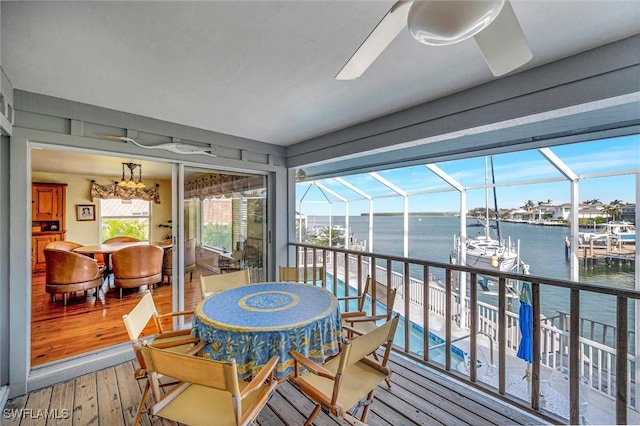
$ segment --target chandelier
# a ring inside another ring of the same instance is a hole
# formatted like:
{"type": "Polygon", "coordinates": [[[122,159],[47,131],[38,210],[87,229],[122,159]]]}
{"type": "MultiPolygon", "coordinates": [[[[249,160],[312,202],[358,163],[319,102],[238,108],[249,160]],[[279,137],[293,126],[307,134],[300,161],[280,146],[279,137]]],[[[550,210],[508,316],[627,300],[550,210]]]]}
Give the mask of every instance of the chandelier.
{"type": "Polygon", "coordinates": [[[147,187],[142,180],[141,164],[131,163],[122,163],[122,179],[117,185],[121,187],[133,189],[139,188],[142,189],[147,187]],[[134,170],[137,168],[139,172],[138,180],[136,183],[134,176],[134,170]],[[125,165],[129,170],[130,174],[130,178],[128,179],[125,178],[125,165]]]}

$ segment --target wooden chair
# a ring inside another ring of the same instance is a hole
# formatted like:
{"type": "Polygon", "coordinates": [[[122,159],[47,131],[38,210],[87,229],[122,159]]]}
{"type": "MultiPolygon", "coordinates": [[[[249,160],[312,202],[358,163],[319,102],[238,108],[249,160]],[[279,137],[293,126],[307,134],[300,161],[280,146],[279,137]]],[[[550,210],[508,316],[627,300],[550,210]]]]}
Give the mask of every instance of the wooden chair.
{"type": "Polygon", "coordinates": [[[68,294],[83,291],[86,295],[89,290],[95,289],[96,295],[103,283],[103,271],[98,265],[96,260],[86,256],[70,251],[62,249],[45,248],[44,252],[46,267],[46,277],[45,292],[52,294],[52,301],[55,302],[56,298],[56,294],[62,294],[63,301],[63,305],[67,306],[68,294]]]}
{"type": "Polygon", "coordinates": [[[343,328],[347,333],[346,337],[351,338],[355,335],[360,335],[377,327],[376,323],[380,320],[386,319],[387,321],[391,319],[396,296],[396,290],[377,281],[373,281],[369,275],[367,277],[363,294],[359,296],[352,296],[339,298],[338,300],[343,300],[347,303],[351,300],[358,300],[358,306],[356,311],[346,312],[342,312],[343,328]],[[368,300],[372,304],[377,302],[385,306],[386,313],[374,315],[365,311],[365,302],[368,300]]]}
{"type": "Polygon", "coordinates": [[[277,383],[273,373],[279,356],[273,356],[250,382],[239,381],[235,361],[221,362],[203,358],[169,352],[165,350],[142,346],[141,351],[146,363],[149,381],[155,401],[148,409],[149,414],[183,424],[232,426],[251,425],[275,390],[277,383]],[[181,382],[166,393],[162,392],[158,378],[160,374],[176,379],[181,382]]]}
{"type": "Polygon", "coordinates": [[[151,245],[144,245],[142,246],[136,246],[126,247],[116,251],[111,256],[113,265],[114,285],[119,288],[119,297],[122,298],[123,288],[134,288],[146,285],[150,287],[154,284],[160,282],[162,278],[162,269],[163,249],[159,247],[151,245]]]}
{"type": "Polygon", "coordinates": [[[250,275],[249,270],[243,270],[234,272],[217,275],[201,276],[200,278],[202,297],[203,299],[211,295],[219,292],[225,290],[248,284],[250,284],[250,275]]]}
{"type": "Polygon", "coordinates": [[[244,266],[243,263],[245,254],[243,250],[235,250],[229,258],[223,256],[219,257],[218,261],[219,267],[221,271],[235,271],[242,270],[244,266]]]}
{"type": "Polygon", "coordinates": [[[322,281],[324,274],[324,267],[320,266],[315,267],[291,267],[279,266],[279,281],[284,282],[297,282],[301,283],[322,281]]]}
{"type": "Polygon", "coordinates": [[[306,421],[305,426],[311,425],[323,407],[339,419],[353,425],[360,425],[365,424],[375,390],[381,382],[390,377],[391,371],[386,365],[388,361],[399,316],[397,314],[392,320],[351,341],[346,341],[342,346],[339,354],[321,366],[298,352],[290,351],[295,363],[294,377],[289,380],[316,403],[316,407],[306,421]],[[386,345],[382,361],[368,357],[371,353],[375,353],[382,345],[386,345]],[[364,407],[360,418],[356,419],[354,414],[361,406],[364,407]],[[299,370],[301,366],[307,369],[308,373],[301,375],[299,370]],[[352,408],[352,413],[347,412],[352,408]]]}
{"type": "Polygon", "coordinates": [[[142,344],[141,340],[144,330],[152,319],[155,326],[152,334],[153,340],[149,345],[179,353],[195,354],[203,348],[204,344],[197,345],[199,339],[191,336],[191,329],[171,331],[165,331],[160,321],[165,318],[171,318],[178,316],[191,314],[194,312],[178,312],[159,315],[151,294],[147,292],[129,314],[125,314],[122,318],[140,367],[135,371],[134,376],[137,380],[145,380],[145,385],[134,423],[137,425],[143,412],[149,389],[149,383],[147,379],[145,362],[140,350],[142,344]]]}

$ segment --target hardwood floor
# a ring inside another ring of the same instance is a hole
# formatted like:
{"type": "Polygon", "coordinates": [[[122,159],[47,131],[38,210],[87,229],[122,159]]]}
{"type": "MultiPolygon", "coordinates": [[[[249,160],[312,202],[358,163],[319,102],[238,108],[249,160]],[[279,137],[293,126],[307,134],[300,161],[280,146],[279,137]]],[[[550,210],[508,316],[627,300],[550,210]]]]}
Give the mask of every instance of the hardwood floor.
{"type": "MultiPolygon", "coordinates": [[[[431,425],[515,425],[548,424],[540,419],[506,404],[479,391],[458,383],[436,372],[405,360],[393,354],[389,364],[393,372],[391,390],[383,383],[377,390],[368,420],[370,426],[431,425]]],[[[14,398],[8,402],[3,413],[2,425],[25,425],[39,424],[112,426],[132,424],[141,395],[141,385],[133,377],[135,362],[128,362],[14,398]],[[42,412],[58,418],[47,420],[42,412]]],[[[289,383],[284,381],[278,385],[275,393],[258,417],[257,424],[261,426],[301,426],[314,407],[314,403],[289,383]]],[[[336,426],[338,422],[322,411],[314,423],[318,426],[336,426]]],[[[172,424],[161,419],[149,419],[145,413],[142,419],[143,425],[172,424]]]]}
{"type": "MultiPolygon", "coordinates": [[[[129,340],[122,321],[122,316],[130,311],[144,294],[146,288],[126,290],[122,299],[118,299],[118,291],[105,283],[97,296],[89,294],[85,297],[81,291],[70,297],[67,306],[63,306],[60,294],[55,302],[51,302],[51,295],[45,292],[45,274],[32,276],[31,333],[31,366],[37,366],[87,352],[125,342],[129,340]]],[[[207,275],[211,272],[197,268],[194,272],[192,282],[185,282],[185,310],[192,310],[200,299],[200,289],[199,278],[200,274],[207,275]]],[[[155,287],[151,290],[158,312],[163,313],[171,311],[172,291],[171,286],[166,283],[155,287]]],[[[170,328],[169,322],[165,326],[170,328]]],[[[149,327],[150,334],[153,327],[149,327]]]]}

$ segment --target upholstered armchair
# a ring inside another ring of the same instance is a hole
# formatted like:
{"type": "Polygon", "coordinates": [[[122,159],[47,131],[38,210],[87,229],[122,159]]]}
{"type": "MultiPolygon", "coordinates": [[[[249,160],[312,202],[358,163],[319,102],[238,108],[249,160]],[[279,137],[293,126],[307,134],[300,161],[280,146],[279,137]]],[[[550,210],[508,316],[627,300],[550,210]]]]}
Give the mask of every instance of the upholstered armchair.
{"type": "Polygon", "coordinates": [[[112,254],[111,258],[113,266],[114,284],[119,290],[119,297],[122,298],[123,288],[135,288],[143,286],[151,286],[156,283],[160,282],[162,278],[163,249],[159,247],[151,245],[141,245],[128,247],[118,250],[112,254]]]}
{"type": "MultiPolygon", "coordinates": [[[[184,272],[190,274],[190,283],[192,280],[193,272],[196,267],[196,238],[185,241],[184,270],[184,272]]],[[[171,283],[172,271],[172,264],[173,248],[168,248],[164,253],[162,269],[162,275],[161,282],[165,282],[165,277],[167,278],[167,282],[171,283]]]]}
{"type": "Polygon", "coordinates": [[[69,251],[73,251],[75,248],[82,247],[82,244],[77,243],[70,241],[54,241],[47,243],[44,248],[47,249],[55,249],[69,251]]]}
{"type": "MultiPolygon", "coordinates": [[[[120,243],[129,242],[139,242],[140,240],[134,237],[126,236],[116,236],[103,241],[102,244],[120,243]]],[[[95,255],[95,257],[100,265],[105,265],[105,255],[99,253],[95,255]]],[[[109,271],[112,269],[112,265],[107,265],[109,271]]]]}
{"type": "Polygon", "coordinates": [[[95,259],[67,250],[50,248],[48,246],[44,248],[44,253],[46,264],[46,281],[45,292],[52,294],[52,301],[55,302],[56,298],[56,294],[62,294],[63,300],[63,305],[67,306],[68,294],[80,291],[84,291],[86,296],[88,290],[94,289],[98,292],[103,283],[103,271],[98,265],[95,259]]]}

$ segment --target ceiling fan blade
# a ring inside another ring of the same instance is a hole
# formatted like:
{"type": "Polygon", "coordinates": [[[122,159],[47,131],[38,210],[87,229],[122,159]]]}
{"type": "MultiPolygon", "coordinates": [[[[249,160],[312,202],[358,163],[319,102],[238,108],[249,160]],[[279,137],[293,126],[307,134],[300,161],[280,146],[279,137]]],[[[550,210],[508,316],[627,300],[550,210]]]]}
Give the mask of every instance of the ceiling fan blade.
{"type": "Polygon", "coordinates": [[[494,21],[486,28],[474,36],[474,38],[479,46],[486,61],[494,76],[500,76],[516,69],[531,60],[533,56],[529,46],[515,14],[509,1],[506,1],[500,13],[494,21]]]}
{"type": "Polygon", "coordinates": [[[366,70],[385,49],[402,30],[406,26],[409,7],[413,0],[400,0],[394,4],[389,11],[351,57],[336,76],[336,80],[351,80],[360,77],[366,70]]]}

